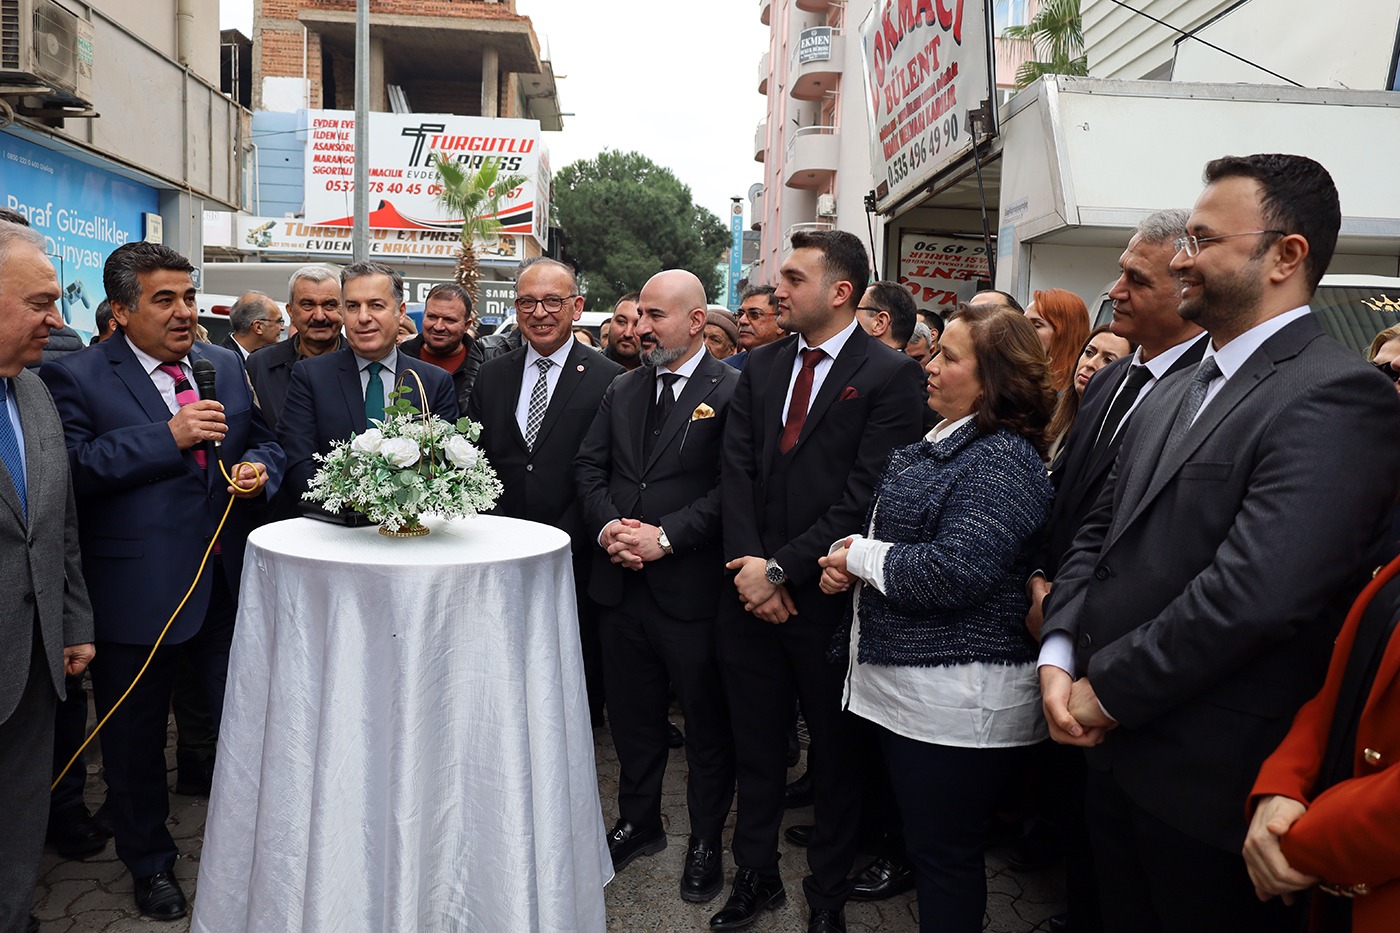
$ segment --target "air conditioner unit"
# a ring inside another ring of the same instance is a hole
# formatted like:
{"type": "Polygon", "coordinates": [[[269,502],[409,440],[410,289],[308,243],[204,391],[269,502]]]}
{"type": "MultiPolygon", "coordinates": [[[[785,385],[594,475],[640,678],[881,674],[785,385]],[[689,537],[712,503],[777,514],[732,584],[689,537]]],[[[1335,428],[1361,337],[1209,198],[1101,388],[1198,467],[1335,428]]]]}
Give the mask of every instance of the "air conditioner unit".
{"type": "Polygon", "coordinates": [[[818,196],[817,203],[817,215],[821,217],[831,218],[836,216],[837,211],[836,202],[834,196],[828,193],[823,193],[818,196]]]}
{"type": "Polygon", "coordinates": [[[4,93],[21,93],[50,99],[62,107],[89,108],[92,97],[94,50],[93,25],[52,0],[0,0],[0,86],[4,93]]]}

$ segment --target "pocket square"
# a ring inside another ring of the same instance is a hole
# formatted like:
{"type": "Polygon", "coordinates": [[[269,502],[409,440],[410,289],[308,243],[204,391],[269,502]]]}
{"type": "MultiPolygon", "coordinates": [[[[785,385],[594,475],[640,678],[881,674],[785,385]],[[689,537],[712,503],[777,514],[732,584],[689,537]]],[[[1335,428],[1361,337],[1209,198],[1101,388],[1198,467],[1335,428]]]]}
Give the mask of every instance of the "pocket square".
{"type": "Polygon", "coordinates": [[[859,393],[855,387],[851,386],[848,386],[843,389],[838,401],[843,401],[857,398],[859,397],[859,393]]]}
{"type": "Polygon", "coordinates": [[[702,403],[701,405],[695,408],[691,416],[690,421],[695,421],[713,418],[716,414],[713,408],[706,404],[702,403]]]}

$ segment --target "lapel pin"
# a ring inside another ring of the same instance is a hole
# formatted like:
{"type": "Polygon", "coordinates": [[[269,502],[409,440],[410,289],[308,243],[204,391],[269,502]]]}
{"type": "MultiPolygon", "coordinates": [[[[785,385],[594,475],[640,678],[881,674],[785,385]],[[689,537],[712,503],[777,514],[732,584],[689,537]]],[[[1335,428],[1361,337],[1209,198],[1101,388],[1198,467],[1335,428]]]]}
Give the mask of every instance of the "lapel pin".
{"type": "Polygon", "coordinates": [[[580,372],[584,372],[586,367],[582,364],[578,364],[577,367],[577,371],[580,372]]]}

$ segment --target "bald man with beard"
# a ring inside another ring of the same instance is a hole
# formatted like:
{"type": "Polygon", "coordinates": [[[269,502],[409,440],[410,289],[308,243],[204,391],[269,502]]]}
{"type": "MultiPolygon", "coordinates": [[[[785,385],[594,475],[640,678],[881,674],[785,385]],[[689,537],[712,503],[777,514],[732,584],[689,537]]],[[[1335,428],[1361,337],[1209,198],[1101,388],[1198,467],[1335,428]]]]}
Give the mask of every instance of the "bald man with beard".
{"type": "Polygon", "coordinates": [[[669,270],[652,277],[641,291],[636,329],[642,366],[613,381],[580,449],[576,469],[586,528],[596,536],[589,594],[601,608],[600,628],[608,712],[619,761],[619,818],[608,839],[615,870],[665,847],[667,839],[661,820],[661,788],[667,757],[668,684],[673,688],[684,714],[690,835],[680,888],[681,898],[695,903],[711,900],[723,886],[721,833],[733,798],[733,762],[727,713],[715,655],[715,619],[723,586],[719,491],[721,441],[738,373],[705,350],[706,297],[700,280],[686,270],[669,270]]]}

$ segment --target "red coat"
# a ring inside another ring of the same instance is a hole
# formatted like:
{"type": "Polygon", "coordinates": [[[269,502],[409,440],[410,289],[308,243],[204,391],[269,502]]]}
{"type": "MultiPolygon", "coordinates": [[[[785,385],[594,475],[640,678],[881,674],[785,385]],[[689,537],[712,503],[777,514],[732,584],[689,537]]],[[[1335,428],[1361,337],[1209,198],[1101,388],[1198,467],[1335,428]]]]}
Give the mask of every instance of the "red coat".
{"type": "Polygon", "coordinates": [[[1353,776],[1313,798],[1312,791],[1320,770],[1345,668],[1366,606],[1388,580],[1400,573],[1400,559],[1394,560],[1377,574],[1354,604],[1339,635],[1322,691],[1299,710],[1291,729],[1278,748],[1263,764],[1250,797],[1250,811],[1262,796],[1278,794],[1303,802],[1308,808],[1281,840],[1281,849],[1291,867],[1339,886],[1362,886],[1353,900],[1353,933],[1394,933],[1400,929],[1400,766],[1400,661],[1400,630],[1390,639],[1361,715],[1353,757],[1353,776]]]}

